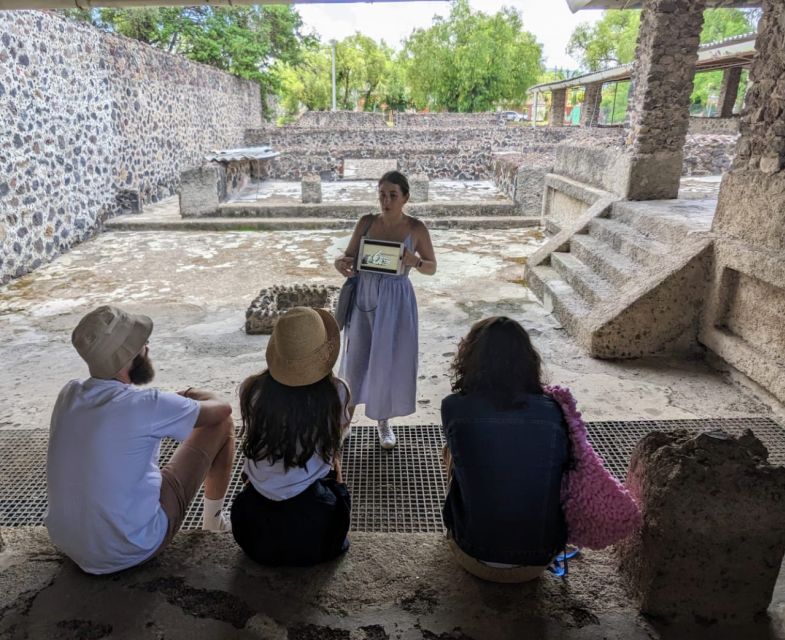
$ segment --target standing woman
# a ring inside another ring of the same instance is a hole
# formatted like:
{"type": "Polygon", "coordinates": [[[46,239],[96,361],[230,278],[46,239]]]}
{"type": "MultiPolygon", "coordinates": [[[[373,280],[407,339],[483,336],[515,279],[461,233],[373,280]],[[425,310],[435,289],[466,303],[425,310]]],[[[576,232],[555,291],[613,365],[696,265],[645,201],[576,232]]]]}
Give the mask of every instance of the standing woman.
{"type": "Polygon", "coordinates": [[[396,445],[396,437],[389,422],[391,418],[409,415],[415,411],[418,358],[418,315],[416,298],[408,276],[412,267],[424,275],[434,275],[437,267],[434,251],[427,228],[421,221],[404,213],[403,208],[409,198],[408,179],[399,171],[390,171],[382,176],[378,183],[378,194],[381,212],[364,216],[358,221],[346,252],[334,262],[336,269],[346,277],[358,274],[354,303],[350,318],[344,330],[344,351],[339,374],[348,382],[354,400],[350,412],[358,404],[365,404],[365,414],[378,422],[378,435],[382,447],[388,449],[396,445]],[[405,248],[403,258],[405,271],[401,276],[355,270],[360,241],[364,236],[369,239],[402,242],[405,248]]]}
{"type": "Polygon", "coordinates": [[[245,553],[261,564],[274,565],[305,566],[332,559],[348,548],[347,534],[350,522],[350,497],[342,478],[338,454],[344,432],[349,426],[349,392],[346,384],[331,373],[340,349],[339,329],[334,318],[326,311],[296,306],[279,319],[268,344],[266,355],[268,369],[245,380],[240,387],[240,403],[244,434],[242,449],[246,459],[242,471],[248,482],[232,504],[231,517],[234,538],[245,553]]]}

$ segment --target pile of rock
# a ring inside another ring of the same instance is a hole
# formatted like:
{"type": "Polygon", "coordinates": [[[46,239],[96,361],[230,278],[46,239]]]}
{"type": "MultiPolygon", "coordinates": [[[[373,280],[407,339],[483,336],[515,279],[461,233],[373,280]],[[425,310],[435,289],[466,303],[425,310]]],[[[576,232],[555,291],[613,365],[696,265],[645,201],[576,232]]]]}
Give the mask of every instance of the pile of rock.
{"type": "Polygon", "coordinates": [[[247,334],[271,334],[277,319],[293,307],[302,306],[325,309],[334,312],[340,288],[332,285],[317,285],[297,284],[292,286],[275,285],[269,288],[262,289],[246,311],[246,320],[245,329],[247,334]]]}

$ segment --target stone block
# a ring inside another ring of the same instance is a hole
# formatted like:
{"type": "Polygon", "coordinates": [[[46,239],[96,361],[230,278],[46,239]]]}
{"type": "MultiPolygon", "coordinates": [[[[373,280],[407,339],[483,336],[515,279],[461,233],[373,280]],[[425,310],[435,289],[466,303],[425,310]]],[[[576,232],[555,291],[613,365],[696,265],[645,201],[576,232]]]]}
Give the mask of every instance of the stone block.
{"type": "Polygon", "coordinates": [[[309,174],[304,176],[301,181],[301,193],[302,203],[306,204],[313,203],[322,203],[321,177],[316,174],[309,174]]]}
{"type": "Polygon", "coordinates": [[[638,598],[642,612],[667,622],[743,624],[764,613],[769,605],[785,551],[785,512],[782,508],[785,469],[767,463],[768,451],[749,430],[737,439],[719,430],[695,436],[684,431],[667,433],[653,432],[640,441],[633,452],[628,473],[627,486],[642,506],[643,526],[639,532],[618,546],[621,572],[634,596],[638,598]]]}
{"type": "Polygon", "coordinates": [[[261,290],[259,295],[254,299],[246,312],[246,320],[245,329],[247,334],[271,334],[277,319],[293,307],[300,306],[325,309],[333,313],[335,309],[340,288],[332,285],[316,285],[298,284],[289,286],[277,285],[261,290]]]}
{"type": "Polygon", "coordinates": [[[429,177],[425,174],[414,174],[408,177],[410,189],[410,197],[409,202],[427,202],[429,197],[429,177]]]}
{"type": "Polygon", "coordinates": [[[187,170],[182,173],[179,197],[181,217],[193,217],[213,215],[217,210],[220,202],[225,192],[225,170],[223,166],[217,163],[206,163],[199,167],[187,170]]]}

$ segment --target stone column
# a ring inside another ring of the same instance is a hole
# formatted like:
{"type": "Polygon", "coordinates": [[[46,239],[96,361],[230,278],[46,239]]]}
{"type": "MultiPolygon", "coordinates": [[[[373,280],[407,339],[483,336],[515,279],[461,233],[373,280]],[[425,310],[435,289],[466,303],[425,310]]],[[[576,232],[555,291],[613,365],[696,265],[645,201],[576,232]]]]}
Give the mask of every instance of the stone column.
{"type": "Polygon", "coordinates": [[[693,86],[705,0],[645,0],[641,17],[641,24],[633,73],[633,90],[630,101],[630,128],[627,142],[630,155],[629,180],[627,197],[636,200],[677,198],[683,163],[683,149],[689,124],[689,105],[693,86]]]}
{"type": "Polygon", "coordinates": [[[303,204],[314,204],[322,202],[321,177],[317,174],[307,174],[302,177],[301,184],[301,199],[303,204]]]}
{"type": "Polygon", "coordinates": [[[620,570],[643,612],[668,622],[746,624],[765,612],[771,600],[785,549],[785,512],[782,508],[782,488],[785,482],[785,468],[771,465],[767,461],[768,451],[749,430],[737,439],[718,430],[696,436],[685,432],[651,433],[640,441],[632,454],[626,485],[642,507],[643,523],[641,530],[619,545],[620,570]]]}
{"type": "Polygon", "coordinates": [[[602,96],[602,82],[596,83],[585,85],[585,94],[581,114],[581,126],[588,127],[595,127],[599,123],[600,107],[602,96]]]}
{"type": "Polygon", "coordinates": [[[757,51],[750,73],[750,82],[743,116],[740,121],[740,135],[736,157],[730,171],[724,175],[712,229],[714,234],[715,272],[699,340],[723,360],[785,402],[785,339],[781,330],[785,296],[785,56],[785,4],[780,0],[764,0],[756,47],[757,51]]]}
{"type": "Polygon", "coordinates": [[[423,173],[409,175],[410,197],[409,202],[415,203],[420,202],[427,202],[429,197],[429,179],[427,175],[423,173]]]}
{"type": "Polygon", "coordinates": [[[723,79],[719,97],[719,111],[718,116],[721,118],[728,118],[733,115],[733,111],[738,95],[742,69],[741,67],[733,67],[735,68],[725,69],[723,75],[723,79]]]}
{"type": "Polygon", "coordinates": [[[564,126],[564,119],[566,104],[567,89],[552,90],[552,100],[549,125],[560,127],[564,126]]]}

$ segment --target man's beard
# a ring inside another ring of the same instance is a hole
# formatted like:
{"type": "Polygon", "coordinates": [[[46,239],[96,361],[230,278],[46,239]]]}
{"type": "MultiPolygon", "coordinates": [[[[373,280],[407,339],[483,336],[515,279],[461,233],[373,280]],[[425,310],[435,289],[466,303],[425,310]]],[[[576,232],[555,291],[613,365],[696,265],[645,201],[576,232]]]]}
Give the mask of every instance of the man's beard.
{"type": "Polygon", "coordinates": [[[149,383],[154,379],[155,371],[151,360],[148,354],[143,354],[139,353],[134,359],[129,374],[129,378],[132,383],[136,385],[143,385],[149,383]]]}

